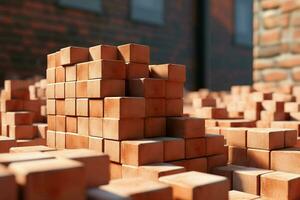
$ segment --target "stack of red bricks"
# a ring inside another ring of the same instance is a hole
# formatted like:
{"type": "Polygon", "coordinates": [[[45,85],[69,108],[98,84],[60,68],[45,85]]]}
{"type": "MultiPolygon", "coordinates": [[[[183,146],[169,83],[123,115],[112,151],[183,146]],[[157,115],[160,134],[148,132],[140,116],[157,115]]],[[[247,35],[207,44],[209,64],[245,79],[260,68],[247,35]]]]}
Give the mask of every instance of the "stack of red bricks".
{"type": "Polygon", "coordinates": [[[47,142],[48,146],[60,149],[81,148],[87,148],[108,154],[110,158],[111,179],[128,178],[123,180],[117,180],[106,186],[98,188],[88,194],[94,199],[106,199],[105,195],[122,194],[131,195],[127,190],[133,191],[138,190],[142,191],[157,188],[150,199],[154,198],[172,199],[172,193],[169,186],[156,184],[159,179],[168,185],[174,185],[174,189],[185,192],[174,192],[173,196],[181,197],[189,193],[190,199],[205,198],[211,191],[208,186],[220,187],[220,192],[212,199],[228,199],[228,188],[226,179],[220,177],[199,173],[205,172],[217,166],[222,166],[226,164],[227,158],[224,146],[224,137],[216,134],[205,134],[204,120],[183,116],[183,87],[185,79],[185,66],[174,64],[150,65],[150,50],[148,46],[132,44],[118,46],[100,45],[91,48],[73,47],[64,48],[59,51],[48,56],[47,81],[47,103],[48,123],[47,142]],[[185,186],[177,189],[176,184],[182,180],[182,176],[186,178],[185,186]],[[195,185],[202,185],[203,193],[194,194],[195,185]],[[187,170],[193,170],[197,172],[181,174],[187,170]],[[204,178],[200,182],[194,177],[204,178]],[[137,183],[141,183],[140,187],[136,188],[137,183]]]}
{"type": "MultiPolygon", "coordinates": [[[[42,86],[35,87],[40,89],[39,96],[35,96],[34,99],[30,89],[30,85],[35,82],[31,80],[21,81],[23,80],[5,80],[4,88],[1,92],[1,140],[6,141],[7,145],[0,147],[0,152],[8,152],[9,147],[13,146],[36,145],[41,144],[45,144],[45,138],[46,134],[47,126],[45,119],[47,119],[43,115],[46,102],[44,93],[45,93],[46,86],[45,82],[42,86]]],[[[36,82],[39,83],[46,81],[36,82]]]]}
{"type": "Polygon", "coordinates": [[[263,87],[261,84],[260,87],[242,86],[233,86],[230,93],[226,92],[210,92],[206,90],[202,90],[188,94],[186,104],[188,112],[192,115],[199,115],[199,108],[203,110],[208,109],[219,109],[227,111],[227,116],[217,115],[211,116],[200,113],[205,120],[206,128],[206,133],[213,133],[223,135],[228,146],[228,165],[214,168],[212,173],[225,176],[230,180],[231,188],[230,197],[238,199],[255,199],[259,197],[269,199],[300,199],[300,194],[296,189],[300,183],[299,168],[296,160],[300,158],[300,149],[296,147],[298,144],[297,136],[299,136],[299,121],[295,121],[298,111],[298,100],[297,96],[298,86],[279,87],[277,88],[263,87]],[[194,103],[194,109],[190,106],[194,103]]]}

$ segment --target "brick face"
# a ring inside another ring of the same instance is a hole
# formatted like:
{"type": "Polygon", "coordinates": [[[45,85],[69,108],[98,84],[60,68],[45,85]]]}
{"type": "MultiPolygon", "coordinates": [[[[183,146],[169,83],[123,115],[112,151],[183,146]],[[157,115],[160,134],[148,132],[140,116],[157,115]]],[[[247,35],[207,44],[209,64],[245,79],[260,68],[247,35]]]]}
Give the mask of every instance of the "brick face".
{"type": "Polygon", "coordinates": [[[254,46],[253,51],[254,58],[253,65],[253,82],[256,83],[267,82],[278,85],[290,83],[300,84],[300,31],[299,27],[300,21],[300,0],[254,0],[254,4],[257,8],[254,14],[254,20],[263,22],[258,27],[254,29],[254,34],[259,38],[259,42],[252,41],[254,46]]]}
{"type": "Polygon", "coordinates": [[[194,20],[191,16],[194,8],[192,0],[165,0],[165,23],[162,25],[153,25],[134,21],[130,19],[130,0],[125,0],[121,3],[117,0],[102,0],[102,4],[103,12],[99,14],[91,13],[91,12],[68,8],[58,5],[57,0],[50,0],[44,1],[34,0],[18,1],[2,0],[0,4],[0,42],[1,46],[0,57],[0,79],[22,78],[31,77],[35,74],[44,75],[46,60],[46,55],[68,45],[81,46],[92,46],[100,43],[117,45],[130,42],[134,42],[149,45],[151,46],[151,63],[169,62],[185,64],[187,67],[188,81],[187,86],[192,88],[194,79],[191,73],[195,67],[194,48],[195,40],[193,26],[194,28],[194,20]]]}

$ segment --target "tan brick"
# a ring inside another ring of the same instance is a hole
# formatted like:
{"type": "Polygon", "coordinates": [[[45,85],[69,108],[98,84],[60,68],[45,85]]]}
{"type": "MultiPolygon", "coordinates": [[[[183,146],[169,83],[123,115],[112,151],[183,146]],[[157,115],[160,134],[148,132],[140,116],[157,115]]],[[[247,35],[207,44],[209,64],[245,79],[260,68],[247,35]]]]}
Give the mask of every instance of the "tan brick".
{"type": "Polygon", "coordinates": [[[89,50],[90,49],[81,47],[77,47],[69,46],[71,47],[66,47],[60,50],[60,59],[61,65],[70,65],[82,62],[88,61],[89,57],[89,50]]]}
{"type": "Polygon", "coordinates": [[[116,60],[97,60],[95,61],[89,62],[88,66],[89,66],[88,72],[89,76],[89,79],[113,79],[117,80],[119,79],[121,80],[126,78],[126,69],[124,61],[116,60]]]}
{"type": "Polygon", "coordinates": [[[131,44],[127,44],[118,46],[117,49],[118,47],[119,58],[123,60],[127,63],[129,62],[138,63],[149,64],[150,60],[150,47],[148,46],[138,44],[134,44],[132,42],[131,44]]]}
{"type": "Polygon", "coordinates": [[[97,46],[90,47],[89,50],[89,56],[90,60],[97,60],[104,59],[113,60],[117,60],[118,53],[117,48],[116,46],[108,45],[95,45],[97,46]]]}
{"type": "Polygon", "coordinates": [[[90,98],[101,98],[109,96],[125,96],[125,81],[123,80],[107,80],[95,79],[93,80],[89,80],[87,83],[87,96],[90,98]]]}

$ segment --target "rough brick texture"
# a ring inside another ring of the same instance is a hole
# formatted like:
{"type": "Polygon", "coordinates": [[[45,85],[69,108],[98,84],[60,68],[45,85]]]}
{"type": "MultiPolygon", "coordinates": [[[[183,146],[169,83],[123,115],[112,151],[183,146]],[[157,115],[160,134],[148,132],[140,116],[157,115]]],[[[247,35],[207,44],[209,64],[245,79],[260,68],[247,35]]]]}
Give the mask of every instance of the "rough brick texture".
{"type": "Polygon", "coordinates": [[[300,16],[300,0],[287,0],[283,1],[275,0],[254,0],[253,36],[253,43],[254,47],[253,52],[254,57],[253,64],[253,83],[267,82],[273,85],[294,84],[300,84],[300,44],[299,40],[300,36],[299,26],[300,16]]]}

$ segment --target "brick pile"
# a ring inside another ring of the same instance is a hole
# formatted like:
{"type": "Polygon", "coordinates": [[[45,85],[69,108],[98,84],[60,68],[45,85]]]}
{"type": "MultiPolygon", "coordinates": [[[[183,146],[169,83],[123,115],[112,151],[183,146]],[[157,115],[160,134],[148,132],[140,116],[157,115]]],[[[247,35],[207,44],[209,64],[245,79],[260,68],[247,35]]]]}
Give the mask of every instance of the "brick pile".
{"type": "Polygon", "coordinates": [[[224,136],[228,150],[228,165],[214,168],[212,172],[226,177],[230,180],[231,186],[230,199],[239,198],[254,199],[259,197],[269,199],[299,199],[300,193],[292,188],[300,184],[299,177],[299,166],[295,163],[299,156],[300,149],[298,148],[299,134],[299,123],[294,116],[297,116],[299,101],[297,97],[299,86],[287,86],[274,88],[267,85],[260,84],[253,87],[249,86],[233,86],[230,92],[210,92],[207,90],[201,90],[187,94],[185,104],[186,105],[185,112],[192,116],[200,116],[205,119],[206,130],[206,134],[211,133],[219,134],[224,136]],[[203,115],[203,110],[221,110],[228,115],[226,116],[219,113],[216,115],[203,115]]]}
{"type": "Polygon", "coordinates": [[[4,147],[0,147],[0,152],[8,152],[9,147],[16,146],[32,145],[45,144],[46,140],[45,141],[47,126],[46,121],[45,110],[45,106],[46,102],[45,98],[46,84],[45,80],[38,81],[36,82],[32,80],[6,80],[4,84],[4,89],[1,90],[1,102],[0,100],[1,108],[1,140],[6,141],[7,145],[4,147]]]}

